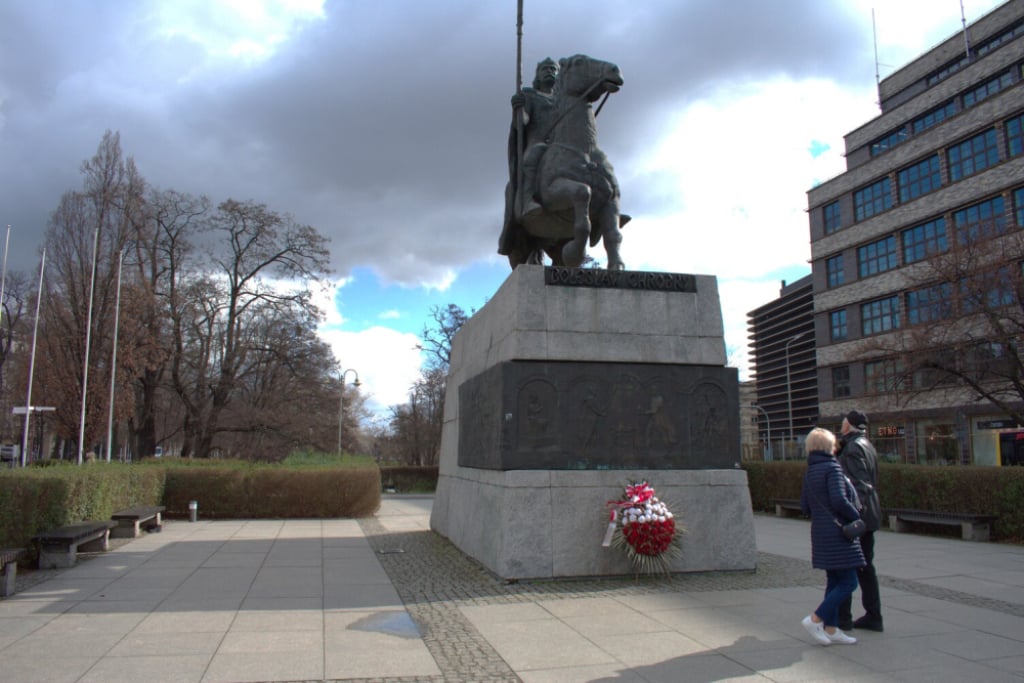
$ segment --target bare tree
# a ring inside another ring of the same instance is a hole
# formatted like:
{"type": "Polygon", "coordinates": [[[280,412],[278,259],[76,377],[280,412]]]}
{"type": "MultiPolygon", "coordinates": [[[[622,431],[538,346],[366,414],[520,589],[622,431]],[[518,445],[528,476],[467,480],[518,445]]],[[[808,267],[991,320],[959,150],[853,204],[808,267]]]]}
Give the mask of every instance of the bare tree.
{"type": "Polygon", "coordinates": [[[918,407],[985,402],[1024,425],[1024,361],[1021,344],[1024,334],[1024,284],[1022,280],[1024,237],[1010,213],[958,226],[951,238],[934,243],[930,255],[907,268],[906,290],[902,294],[903,315],[898,330],[866,340],[862,346],[869,359],[866,374],[869,392],[888,393],[904,407],[918,407]]]}
{"type": "Polygon", "coordinates": [[[107,131],[94,156],[82,164],[83,186],[82,191],[65,193],[52,217],[46,233],[47,253],[47,274],[41,324],[40,349],[49,362],[39,368],[40,396],[56,407],[56,430],[66,440],[78,442],[87,339],[89,343],[89,378],[83,449],[87,450],[101,440],[107,415],[113,323],[115,315],[119,254],[126,246],[143,219],[145,185],[131,158],[123,157],[118,134],[107,131]]]}
{"type": "Polygon", "coordinates": [[[173,315],[181,309],[181,291],[196,268],[194,240],[201,221],[209,212],[211,203],[204,197],[196,197],[171,190],[161,191],[151,190],[146,197],[146,220],[140,226],[131,245],[130,266],[132,274],[125,298],[132,315],[122,318],[123,333],[134,341],[135,352],[124,359],[125,370],[135,379],[134,408],[128,420],[135,452],[144,456],[154,454],[157,444],[171,436],[165,427],[161,429],[158,417],[173,409],[166,389],[173,348],[172,339],[173,315]]]}
{"type": "Polygon", "coordinates": [[[18,363],[26,355],[11,353],[16,344],[24,349],[24,321],[26,309],[34,298],[34,284],[28,276],[20,272],[8,273],[5,289],[2,303],[2,320],[0,320],[0,409],[4,418],[0,421],[0,437],[5,441],[15,441],[17,436],[17,426],[12,419],[12,407],[24,403],[27,368],[27,363],[18,363]]]}
{"type": "Polygon", "coordinates": [[[311,227],[295,223],[290,217],[279,215],[261,204],[228,200],[220,205],[207,222],[207,228],[218,241],[210,259],[208,274],[193,282],[186,297],[172,314],[174,354],[171,373],[173,387],[185,409],[183,455],[207,455],[211,450],[222,413],[236,396],[239,381],[254,349],[250,335],[250,325],[269,310],[293,306],[315,311],[305,290],[286,292],[267,283],[268,278],[275,277],[290,281],[316,279],[327,272],[326,239],[311,227]]]}
{"type": "Polygon", "coordinates": [[[453,338],[473,313],[472,309],[468,316],[463,309],[455,304],[448,304],[444,309],[434,305],[431,310],[431,315],[435,326],[425,326],[421,332],[422,344],[418,347],[427,353],[426,367],[431,368],[438,368],[447,373],[450,363],[453,338]]]}
{"type": "Polygon", "coordinates": [[[420,377],[410,389],[409,400],[406,404],[392,406],[389,423],[390,437],[387,444],[392,458],[410,464],[434,467],[439,461],[447,374],[450,366],[452,346],[455,336],[473,313],[468,314],[456,304],[449,304],[443,308],[435,306],[431,310],[434,326],[425,326],[421,334],[422,342],[419,347],[426,355],[420,377]]]}

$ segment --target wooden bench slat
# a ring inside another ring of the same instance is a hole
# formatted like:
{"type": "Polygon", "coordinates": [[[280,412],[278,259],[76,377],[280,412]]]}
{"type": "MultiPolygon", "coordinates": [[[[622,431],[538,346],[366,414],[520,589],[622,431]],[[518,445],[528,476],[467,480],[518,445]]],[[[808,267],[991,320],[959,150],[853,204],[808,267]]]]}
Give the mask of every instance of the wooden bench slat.
{"type": "Polygon", "coordinates": [[[882,512],[888,516],[890,529],[896,532],[904,531],[906,522],[960,526],[963,540],[988,541],[990,537],[990,523],[995,520],[997,516],[984,514],[933,511],[914,509],[892,508],[885,508],[882,512]]]}
{"type": "Polygon", "coordinates": [[[0,597],[8,597],[14,594],[16,586],[17,563],[26,557],[28,553],[26,548],[8,548],[4,549],[0,549],[0,570],[2,570],[2,577],[0,577],[0,597]]]}
{"type": "Polygon", "coordinates": [[[165,506],[139,506],[116,512],[111,517],[118,522],[117,527],[112,530],[111,535],[116,538],[136,538],[141,535],[141,528],[145,523],[148,529],[159,531],[161,527],[161,513],[165,510],[165,506]]]}
{"type": "Polygon", "coordinates": [[[165,511],[165,506],[139,506],[119,511],[112,514],[111,518],[116,520],[120,519],[151,518],[165,511]]]}
{"type": "Polygon", "coordinates": [[[75,565],[78,550],[94,547],[104,551],[108,549],[108,541],[111,529],[118,525],[116,521],[90,521],[77,523],[47,531],[36,536],[32,540],[39,550],[39,568],[67,568],[75,565]]]}
{"type": "Polygon", "coordinates": [[[776,516],[783,517],[795,516],[788,513],[795,512],[797,517],[803,514],[799,499],[773,498],[770,501],[775,508],[776,516]]]}

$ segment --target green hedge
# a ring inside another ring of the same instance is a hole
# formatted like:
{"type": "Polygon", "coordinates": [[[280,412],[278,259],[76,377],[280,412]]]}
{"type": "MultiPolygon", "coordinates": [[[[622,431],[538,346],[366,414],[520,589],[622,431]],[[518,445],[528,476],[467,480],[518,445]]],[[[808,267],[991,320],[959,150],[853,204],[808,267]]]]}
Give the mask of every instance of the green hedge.
{"type": "Polygon", "coordinates": [[[165,505],[167,517],[188,517],[190,500],[198,501],[200,518],[344,518],[371,516],[379,507],[382,489],[380,472],[371,459],[347,457],[333,464],[257,465],[241,462],[153,460],[140,464],[100,463],[0,470],[0,547],[27,547],[33,536],[43,531],[79,521],[109,519],[117,510],[138,505],[165,505]]]}
{"type": "Polygon", "coordinates": [[[44,530],[84,520],[109,518],[117,510],[136,505],[158,504],[163,494],[163,473],[160,469],[135,467],[113,464],[92,464],[80,467],[71,465],[53,467],[0,470],[0,547],[27,547],[33,536],[44,530]]]}
{"type": "MultiPolygon", "coordinates": [[[[883,508],[910,508],[946,512],[963,512],[993,515],[997,518],[992,528],[992,540],[1021,541],[1024,537],[1024,467],[951,466],[946,467],[881,463],[879,467],[879,495],[883,508]]],[[[801,461],[782,462],[747,462],[742,466],[747,471],[753,509],[770,512],[772,498],[799,498],[806,463],[801,461]]]]}
{"type": "Polygon", "coordinates": [[[380,468],[382,482],[385,487],[392,488],[397,492],[405,493],[418,492],[435,492],[439,474],[439,467],[401,466],[383,466],[380,468]]]}
{"type": "Polygon", "coordinates": [[[197,500],[199,517],[219,519],[230,518],[260,519],[265,518],[326,518],[371,516],[379,508],[381,493],[380,471],[376,468],[342,469],[323,467],[286,468],[264,467],[211,467],[169,468],[166,472],[164,503],[169,517],[187,516],[189,501],[197,500]]]}

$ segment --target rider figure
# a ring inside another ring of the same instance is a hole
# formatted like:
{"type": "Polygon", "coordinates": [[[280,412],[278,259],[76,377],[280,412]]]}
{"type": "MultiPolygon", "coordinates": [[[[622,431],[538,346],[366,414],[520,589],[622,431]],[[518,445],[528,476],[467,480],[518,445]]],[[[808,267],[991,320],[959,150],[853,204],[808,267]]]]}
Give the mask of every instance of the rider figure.
{"type": "MultiPolygon", "coordinates": [[[[537,191],[537,167],[548,142],[545,138],[550,134],[554,116],[554,108],[552,92],[558,74],[559,66],[554,60],[547,58],[537,65],[533,88],[524,88],[523,92],[512,96],[512,107],[522,112],[524,138],[523,151],[523,187],[519,191],[522,210],[518,213],[523,216],[540,207],[536,197],[537,191]]],[[[517,150],[510,149],[510,155],[515,154],[517,150]]]]}
{"type": "MultiPolygon", "coordinates": [[[[510,181],[506,188],[505,220],[499,243],[499,253],[512,256],[519,246],[522,228],[519,224],[521,217],[540,208],[537,198],[537,167],[547,145],[545,138],[549,135],[554,118],[553,88],[558,75],[559,64],[547,57],[537,65],[532,88],[526,88],[511,97],[514,115],[509,137],[508,154],[510,181]],[[522,187],[518,187],[520,176],[518,172],[519,156],[519,129],[516,116],[522,116],[523,150],[522,187]]],[[[530,262],[539,255],[531,255],[530,262]]]]}

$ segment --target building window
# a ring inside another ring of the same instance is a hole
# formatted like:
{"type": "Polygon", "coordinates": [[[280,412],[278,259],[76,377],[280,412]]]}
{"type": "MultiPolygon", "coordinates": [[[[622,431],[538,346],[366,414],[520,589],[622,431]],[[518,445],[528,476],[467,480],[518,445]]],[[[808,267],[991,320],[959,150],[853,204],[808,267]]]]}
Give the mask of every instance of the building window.
{"type": "Polygon", "coordinates": [[[965,365],[964,369],[974,380],[983,381],[1001,378],[1006,379],[1012,377],[1016,363],[1012,360],[1017,354],[1018,350],[1015,344],[1009,344],[1001,342],[980,342],[972,345],[965,349],[964,360],[965,365]]]}
{"type": "Polygon", "coordinates": [[[862,336],[867,336],[900,328],[899,309],[899,296],[892,296],[886,298],[866,303],[861,305],[862,336]]]}
{"type": "Polygon", "coordinates": [[[1024,114],[1011,119],[1006,122],[1005,129],[1007,140],[1008,156],[1013,157],[1021,154],[1024,150],[1024,137],[1022,137],[1022,129],[1024,129],[1024,114]]]}
{"type": "Polygon", "coordinates": [[[864,362],[865,381],[865,392],[880,394],[893,392],[899,389],[902,383],[902,363],[894,359],[885,359],[881,360],[864,362]]]}
{"type": "Polygon", "coordinates": [[[855,217],[857,221],[861,221],[892,207],[892,197],[890,189],[890,179],[886,177],[870,185],[855,191],[854,196],[855,217]]]}
{"type": "Polygon", "coordinates": [[[1019,188],[1014,191],[1013,195],[1015,207],[1016,224],[1021,227],[1024,227],[1024,188],[1019,188]]]}
{"type": "Polygon", "coordinates": [[[947,153],[951,181],[956,181],[981,171],[999,162],[999,155],[995,129],[989,129],[961,143],[950,148],[947,153]]]}
{"type": "Polygon", "coordinates": [[[953,115],[956,111],[955,102],[952,99],[943,105],[930,111],[919,117],[912,122],[912,128],[915,135],[920,133],[937,124],[943,120],[953,115]]]}
{"type": "Polygon", "coordinates": [[[900,196],[900,202],[905,202],[938,189],[941,185],[939,158],[937,154],[898,172],[898,184],[900,196]]]}
{"type": "MultiPolygon", "coordinates": [[[[960,289],[963,313],[972,314],[984,310],[991,311],[1008,306],[1018,304],[1016,296],[1016,288],[1019,277],[1015,279],[1013,269],[1008,265],[1004,265],[988,272],[974,274],[960,282],[960,289]]],[[[1019,265],[1017,269],[1019,275],[1019,265]]]]}
{"type": "Polygon", "coordinates": [[[902,232],[903,258],[905,264],[909,264],[923,259],[930,255],[942,253],[948,251],[948,243],[946,238],[945,223],[943,216],[933,220],[906,230],[902,232]]]}
{"type": "Polygon", "coordinates": [[[1012,84],[1013,80],[1013,74],[1012,70],[1007,70],[972,90],[963,95],[963,103],[965,109],[972,106],[993,95],[1012,84]]]}
{"type": "Polygon", "coordinates": [[[907,140],[909,136],[906,128],[903,127],[886,135],[871,143],[870,152],[871,156],[875,156],[888,150],[907,140]]]}
{"type": "Polygon", "coordinates": [[[850,370],[848,366],[833,367],[831,372],[832,376],[832,394],[833,398],[842,398],[851,396],[850,375],[850,370]]]}
{"type": "Polygon", "coordinates": [[[920,356],[915,354],[915,362],[917,366],[913,374],[912,381],[915,389],[932,389],[942,386],[954,385],[958,383],[958,378],[956,374],[959,364],[958,360],[959,356],[958,351],[953,349],[930,349],[922,352],[920,356]]]}
{"type": "Polygon", "coordinates": [[[906,293],[906,301],[907,319],[910,324],[924,323],[949,318],[952,312],[952,285],[948,282],[906,293]]]}
{"type": "Polygon", "coordinates": [[[844,284],[845,280],[843,262],[843,255],[841,254],[826,259],[826,266],[828,287],[831,288],[844,284]]]}
{"type": "Polygon", "coordinates": [[[895,236],[890,236],[857,249],[859,277],[863,278],[895,268],[898,264],[898,250],[895,236]]]}
{"type": "Polygon", "coordinates": [[[917,462],[921,464],[934,465],[957,465],[960,461],[960,446],[957,438],[955,425],[950,423],[942,423],[938,420],[926,420],[920,419],[916,421],[917,462]]]}
{"type": "Polygon", "coordinates": [[[959,242],[964,245],[982,238],[1003,234],[1006,229],[1006,218],[1003,199],[1001,195],[953,213],[953,220],[959,242]]]}
{"type": "Polygon", "coordinates": [[[835,201],[825,206],[823,210],[824,224],[824,228],[825,234],[830,234],[835,232],[841,228],[841,218],[839,201],[835,201]]]}
{"type": "Polygon", "coordinates": [[[848,334],[847,325],[847,314],[845,309],[830,312],[830,323],[831,339],[834,341],[839,341],[847,339],[848,334]]]}

